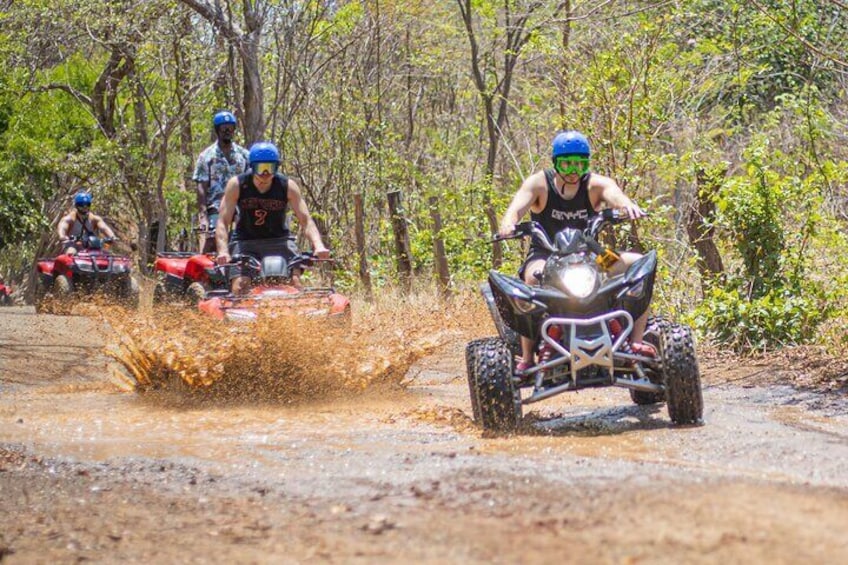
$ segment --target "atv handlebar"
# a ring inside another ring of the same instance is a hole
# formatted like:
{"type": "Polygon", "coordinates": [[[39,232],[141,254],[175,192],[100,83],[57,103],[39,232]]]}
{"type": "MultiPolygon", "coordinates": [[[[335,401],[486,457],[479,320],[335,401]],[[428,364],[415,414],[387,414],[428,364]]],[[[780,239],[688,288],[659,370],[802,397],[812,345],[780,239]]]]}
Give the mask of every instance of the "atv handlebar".
{"type": "MultiPolygon", "coordinates": [[[[249,254],[239,254],[231,256],[231,262],[216,265],[215,269],[222,270],[226,268],[239,266],[251,268],[261,273],[262,265],[262,261],[249,254]]],[[[316,256],[310,251],[306,251],[296,255],[286,262],[289,270],[296,268],[308,268],[319,262],[334,262],[335,260],[331,258],[322,259],[316,256]]]]}
{"type": "MultiPolygon", "coordinates": [[[[630,219],[626,211],[615,209],[605,209],[589,219],[587,227],[583,230],[584,240],[592,251],[596,253],[601,253],[605,250],[597,243],[596,238],[601,229],[608,224],[618,224],[630,219]]],[[[497,234],[492,238],[491,242],[527,237],[531,237],[534,241],[550,252],[556,252],[557,248],[550,239],[539,222],[529,221],[516,224],[512,234],[504,235],[497,234]]]]}

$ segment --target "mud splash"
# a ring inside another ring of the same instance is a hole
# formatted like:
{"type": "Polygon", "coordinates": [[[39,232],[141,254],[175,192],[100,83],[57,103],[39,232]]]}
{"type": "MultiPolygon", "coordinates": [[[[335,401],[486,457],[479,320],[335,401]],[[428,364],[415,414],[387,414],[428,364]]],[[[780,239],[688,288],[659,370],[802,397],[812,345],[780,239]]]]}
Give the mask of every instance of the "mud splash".
{"type": "Polygon", "coordinates": [[[258,399],[291,402],[318,396],[349,396],[377,386],[402,386],[404,375],[415,361],[452,340],[462,341],[475,337],[488,323],[484,307],[473,295],[464,295],[445,302],[431,296],[424,295],[397,301],[388,295],[373,304],[354,299],[351,327],[332,326],[325,321],[287,316],[259,319],[251,323],[227,323],[211,319],[194,310],[170,306],[131,312],[109,312],[108,319],[115,332],[106,352],[124,368],[138,390],[166,389],[199,396],[236,399],[258,399]]]}

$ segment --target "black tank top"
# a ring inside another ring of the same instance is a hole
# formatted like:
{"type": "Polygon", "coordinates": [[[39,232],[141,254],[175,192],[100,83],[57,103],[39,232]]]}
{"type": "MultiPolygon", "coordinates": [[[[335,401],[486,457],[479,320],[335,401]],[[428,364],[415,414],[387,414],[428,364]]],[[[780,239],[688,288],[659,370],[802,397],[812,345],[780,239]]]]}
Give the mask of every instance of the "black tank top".
{"type": "Polygon", "coordinates": [[[285,223],[288,199],[288,178],[280,174],[275,174],[270,188],[266,193],[260,193],[254,184],[252,172],[247,172],[238,176],[239,187],[238,210],[239,208],[238,220],[233,235],[233,239],[242,241],[285,237],[290,235],[285,223]]]}
{"type": "Polygon", "coordinates": [[[588,186],[591,172],[581,176],[575,196],[570,199],[564,199],[556,188],[554,182],[554,169],[547,169],[545,173],[548,194],[545,208],[539,213],[531,212],[531,220],[539,222],[548,236],[552,241],[558,231],[568,227],[584,230],[587,226],[589,218],[596,214],[589,197],[588,186]]]}
{"type": "Polygon", "coordinates": [[[79,217],[75,215],[74,222],[68,235],[73,239],[77,239],[84,236],[89,236],[96,235],[92,224],[90,216],[86,217],[84,222],[80,221],[79,217]]]}

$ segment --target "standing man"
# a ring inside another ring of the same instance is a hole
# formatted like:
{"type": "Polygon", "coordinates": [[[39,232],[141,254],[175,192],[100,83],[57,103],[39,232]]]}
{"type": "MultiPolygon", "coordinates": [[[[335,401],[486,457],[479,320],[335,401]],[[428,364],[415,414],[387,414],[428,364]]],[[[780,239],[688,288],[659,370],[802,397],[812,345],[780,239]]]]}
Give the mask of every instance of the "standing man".
{"type": "MultiPolygon", "coordinates": [[[[289,238],[289,231],[284,220],[289,207],[293,211],[304,234],[312,245],[314,255],[321,259],[329,258],[329,251],[324,245],[319,231],[309,211],[296,182],[279,173],[280,154],[276,146],[268,142],[258,142],[251,146],[249,157],[250,170],[229,180],[221,203],[219,220],[215,229],[218,264],[225,265],[231,261],[231,255],[251,255],[260,261],[267,255],[281,255],[288,260],[298,252],[289,238]],[[228,231],[237,208],[239,213],[232,240],[228,245],[228,231]]],[[[244,269],[236,267],[231,270],[230,276],[233,294],[240,294],[248,291],[249,275],[244,269]]],[[[299,287],[300,272],[292,273],[292,284],[299,287]]]]}
{"type": "Polygon", "coordinates": [[[214,232],[225,188],[229,179],[242,173],[247,169],[249,159],[247,150],[233,141],[237,122],[235,117],[230,111],[221,111],[213,116],[213,125],[217,140],[199,155],[192,179],[197,182],[198,230],[200,230],[199,247],[201,253],[212,253],[215,249],[214,232]]]}
{"type": "MultiPolygon", "coordinates": [[[[527,178],[516,193],[499,226],[499,234],[505,236],[512,235],[516,224],[529,210],[532,220],[538,222],[552,241],[558,231],[568,227],[582,229],[587,227],[589,218],[598,212],[602,205],[625,211],[630,219],[636,219],[647,215],[622,190],[613,179],[590,171],[590,146],[588,140],[582,133],[571,130],[558,133],[552,143],[552,168],[537,172],[527,178]]],[[[541,271],[551,252],[531,245],[528,255],[519,271],[519,277],[529,285],[539,285],[537,273],[541,271]]],[[[636,354],[655,355],[652,345],[642,341],[648,315],[647,309],[635,322],[631,335],[631,347],[636,354]]],[[[533,341],[521,336],[522,359],[515,370],[522,371],[534,364],[533,341]]],[[[641,257],[639,253],[624,252],[610,270],[616,275],[641,257]]]]}

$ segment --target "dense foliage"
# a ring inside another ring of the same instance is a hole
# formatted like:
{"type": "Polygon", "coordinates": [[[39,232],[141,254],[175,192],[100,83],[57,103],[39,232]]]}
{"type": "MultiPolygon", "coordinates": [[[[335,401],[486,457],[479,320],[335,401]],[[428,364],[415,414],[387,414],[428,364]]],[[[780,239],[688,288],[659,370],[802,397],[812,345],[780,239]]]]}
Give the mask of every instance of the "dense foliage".
{"type": "MultiPolygon", "coordinates": [[[[652,210],[652,217],[624,234],[640,246],[658,248],[663,262],[656,307],[694,323],[704,335],[742,349],[847,337],[834,322],[846,313],[846,121],[848,17],[844,3],[833,0],[684,0],[676,2],[496,1],[406,2],[391,0],[210,2],[203,0],[92,0],[81,7],[70,0],[0,1],[0,273],[22,282],[30,272],[34,257],[51,250],[53,226],[76,189],[93,189],[96,209],[110,218],[126,241],[137,241],[142,268],[153,250],[188,244],[193,212],[192,162],[210,141],[210,117],[221,107],[239,116],[242,143],[268,138],[281,146],[285,170],[297,179],[339,262],[336,283],[348,289],[361,286],[354,234],[354,196],[361,193],[365,208],[366,260],[374,286],[397,282],[394,242],[385,193],[401,189],[416,279],[427,285],[434,268],[431,196],[437,197],[452,284],[457,288],[481,280],[492,263],[492,247],[482,242],[523,178],[549,163],[548,144],[559,127],[585,130],[594,146],[593,168],[616,179],[630,195],[652,210]],[[700,220],[723,261],[721,276],[705,278],[696,266],[700,248],[687,235],[698,201],[716,208],[700,220]],[[701,190],[698,171],[719,171],[712,194],[701,190]],[[156,241],[154,225],[167,226],[156,241]]],[[[504,269],[517,268],[522,249],[506,246],[504,269]]]]}

